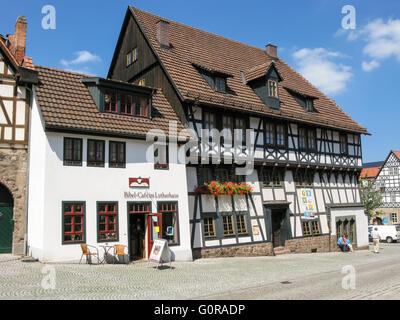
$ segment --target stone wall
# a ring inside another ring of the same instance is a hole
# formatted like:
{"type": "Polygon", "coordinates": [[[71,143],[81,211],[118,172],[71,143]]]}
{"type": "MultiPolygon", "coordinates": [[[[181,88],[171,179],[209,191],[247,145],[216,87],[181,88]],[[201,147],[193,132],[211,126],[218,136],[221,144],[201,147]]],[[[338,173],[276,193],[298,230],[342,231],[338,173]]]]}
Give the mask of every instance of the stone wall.
{"type": "Polygon", "coordinates": [[[218,248],[202,249],[193,249],[193,259],[204,258],[227,257],[250,256],[264,256],[273,255],[272,245],[271,241],[266,243],[256,244],[241,245],[225,247],[218,248]]]}
{"type": "MultiPolygon", "coordinates": [[[[324,235],[326,236],[307,237],[288,240],[286,241],[285,246],[292,253],[302,253],[323,252],[330,252],[341,251],[337,245],[337,235],[328,236],[330,235],[324,235]]],[[[368,249],[368,246],[360,247],[354,246],[354,249],[362,250],[363,249],[368,249]]]]}
{"type": "Polygon", "coordinates": [[[27,149],[0,149],[0,183],[6,186],[13,196],[14,204],[13,213],[14,225],[12,254],[23,254],[24,250],[24,232],[26,188],[27,162],[27,149]]]}

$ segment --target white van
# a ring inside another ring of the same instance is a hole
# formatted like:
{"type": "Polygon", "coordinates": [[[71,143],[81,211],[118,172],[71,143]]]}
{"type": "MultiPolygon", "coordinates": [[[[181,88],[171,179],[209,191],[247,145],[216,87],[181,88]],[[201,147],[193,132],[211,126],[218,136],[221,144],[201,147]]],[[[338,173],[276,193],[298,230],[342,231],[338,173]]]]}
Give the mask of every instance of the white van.
{"type": "Polygon", "coordinates": [[[371,239],[371,234],[372,230],[376,227],[382,241],[386,241],[387,243],[391,243],[391,242],[400,240],[400,232],[397,231],[395,225],[370,225],[368,228],[368,232],[371,239]]]}

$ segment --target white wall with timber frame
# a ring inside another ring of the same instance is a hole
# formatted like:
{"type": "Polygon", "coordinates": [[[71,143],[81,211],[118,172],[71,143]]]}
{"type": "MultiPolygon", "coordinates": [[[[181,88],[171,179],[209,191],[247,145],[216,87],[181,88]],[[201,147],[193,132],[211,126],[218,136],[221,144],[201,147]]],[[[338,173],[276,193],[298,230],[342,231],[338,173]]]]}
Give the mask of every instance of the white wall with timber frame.
{"type": "Polygon", "coordinates": [[[11,146],[14,148],[26,148],[28,139],[28,128],[29,110],[30,98],[25,87],[17,84],[15,77],[16,72],[11,65],[7,63],[7,62],[0,50],[0,148],[7,148],[11,146]]]}
{"type": "MultiPolygon", "coordinates": [[[[314,152],[299,150],[298,137],[298,127],[303,125],[283,121],[287,126],[287,144],[285,148],[267,147],[265,143],[265,122],[272,119],[250,116],[232,111],[232,113],[247,119],[248,128],[254,129],[255,135],[255,161],[259,163],[253,173],[246,177],[246,181],[253,187],[253,195],[243,196],[214,196],[194,193],[196,187],[200,184],[197,173],[199,166],[189,164],[187,173],[188,181],[191,240],[193,249],[202,248],[213,248],[231,245],[250,244],[271,241],[271,236],[268,230],[270,223],[264,209],[280,203],[288,205],[288,212],[290,219],[291,238],[300,238],[305,237],[302,226],[303,221],[318,221],[320,228],[320,235],[335,235],[332,223],[331,206],[339,207],[344,215],[355,216],[357,220],[358,246],[368,245],[367,232],[367,224],[365,214],[359,209],[362,207],[358,177],[362,164],[360,135],[356,133],[345,133],[347,140],[347,154],[340,154],[340,132],[330,128],[315,127],[317,148],[314,152]],[[247,215],[248,227],[248,234],[225,238],[221,229],[221,220],[224,213],[238,214],[243,213],[247,215]],[[283,183],[279,186],[264,186],[260,172],[262,167],[276,167],[284,171],[283,183]],[[300,204],[301,198],[300,191],[305,188],[311,189],[316,210],[314,219],[305,218],[300,204]],[[211,238],[205,238],[203,217],[214,217],[218,236],[211,238]],[[298,184],[294,176],[299,166],[312,173],[312,185],[298,184]],[[258,235],[253,235],[253,225],[260,231],[258,235]]],[[[203,111],[201,106],[189,105],[188,110],[189,125],[200,137],[203,126],[203,111]]],[[[215,145],[210,145],[210,157],[216,154],[215,145]]],[[[217,108],[211,109],[208,106],[207,111],[219,113],[217,108]]],[[[230,110],[224,110],[223,115],[229,114],[230,110]]],[[[224,150],[223,146],[219,150],[222,154],[224,150]]]]}
{"type": "Polygon", "coordinates": [[[380,170],[376,178],[376,186],[381,192],[383,199],[382,208],[400,208],[400,161],[398,157],[391,151],[390,153],[381,169],[380,170]]]}

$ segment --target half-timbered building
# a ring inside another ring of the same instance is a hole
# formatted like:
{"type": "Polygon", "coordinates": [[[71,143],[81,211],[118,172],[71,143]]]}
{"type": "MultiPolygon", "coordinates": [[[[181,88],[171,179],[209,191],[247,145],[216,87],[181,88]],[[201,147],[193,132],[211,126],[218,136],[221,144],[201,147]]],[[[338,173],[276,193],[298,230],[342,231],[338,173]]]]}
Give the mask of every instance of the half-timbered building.
{"type": "Polygon", "coordinates": [[[21,16],[16,20],[15,34],[10,34],[5,37],[0,35],[0,253],[24,254],[25,211],[27,171],[28,137],[31,92],[32,84],[36,82],[37,76],[31,58],[25,56],[26,31],[27,27],[26,18],[21,16]]]}
{"type": "Polygon", "coordinates": [[[269,254],[279,251],[304,252],[326,251],[335,248],[337,236],[345,231],[358,248],[368,246],[367,221],[360,198],[359,177],[362,166],[361,135],[368,134],[367,130],[356,122],[329,98],[312,85],[278,56],[277,47],[270,44],[261,49],[200,30],[130,7],[126,13],[107,78],[163,89],[163,93],[181,121],[202,138],[202,129],[225,130],[217,151],[212,140],[204,147],[204,139],[198,149],[204,159],[204,148],[209,148],[204,162],[187,164],[186,174],[188,194],[191,246],[194,256],[269,254]],[[255,170],[247,176],[235,175],[236,165],[228,161],[215,162],[211,159],[218,153],[228,152],[222,142],[232,140],[234,129],[253,129],[254,152],[250,155],[250,149],[242,148],[240,152],[252,157],[255,170]],[[199,188],[210,181],[229,182],[245,181],[252,186],[251,194],[215,196],[198,192],[199,188]]]}
{"type": "Polygon", "coordinates": [[[171,21],[134,8],[128,7],[109,70],[107,79],[39,66],[39,82],[33,92],[29,163],[31,174],[29,181],[28,253],[42,261],[75,260],[80,258],[82,243],[105,248],[104,252],[115,243],[126,244],[131,259],[147,258],[155,238],[167,239],[174,260],[188,260],[198,257],[233,255],[267,255],[288,252],[317,252],[335,249],[338,234],[347,233],[357,248],[368,247],[367,221],[360,198],[359,177],[362,166],[361,135],[369,132],[283,61],[277,54],[277,47],[269,45],[264,49],[257,48],[171,21]],[[238,188],[230,193],[213,194],[209,189],[218,184],[238,188]]]}
{"type": "Polygon", "coordinates": [[[400,218],[400,151],[390,151],[390,152],[377,174],[375,178],[375,183],[383,198],[381,207],[376,209],[384,213],[377,218],[377,222],[384,224],[399,224],[400,218]]]}

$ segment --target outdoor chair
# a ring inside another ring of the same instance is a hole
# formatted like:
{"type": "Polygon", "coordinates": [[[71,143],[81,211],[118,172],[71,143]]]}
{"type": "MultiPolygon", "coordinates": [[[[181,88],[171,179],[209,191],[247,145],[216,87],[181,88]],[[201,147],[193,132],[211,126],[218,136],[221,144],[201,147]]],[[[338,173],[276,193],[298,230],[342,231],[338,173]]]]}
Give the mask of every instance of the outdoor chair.
{"type": "Polygon", "coordinates": [[[86,256],[86,263],[89,263],[89,259],[90,260],[90,264],[92,264],[91,262],[91,258],[92,256],[96,256],[99,264],[100,262],[98,249],[96,247],[89,245],[85,244],[81,244],[82,254],[79,264],[80,264],[83,257],[84,256],[86,256]],[[94,250],[97,252],[91,252],[91,250],[90,248],[94,248],[92,250],[94,250]]]}
{"type": "Polygon", "coordinates": [[[119,244],[115,244],[117,245],[114,245],[114,257],[113,262],[115,265],[115,260],[117,260],[117,257],[120,256],[126,257],[127,263],[128,265],[129,263],[129,257],[128,250],[125,251],[125,248],[128,249],[128,247],[124,245],[119,244]]]}

